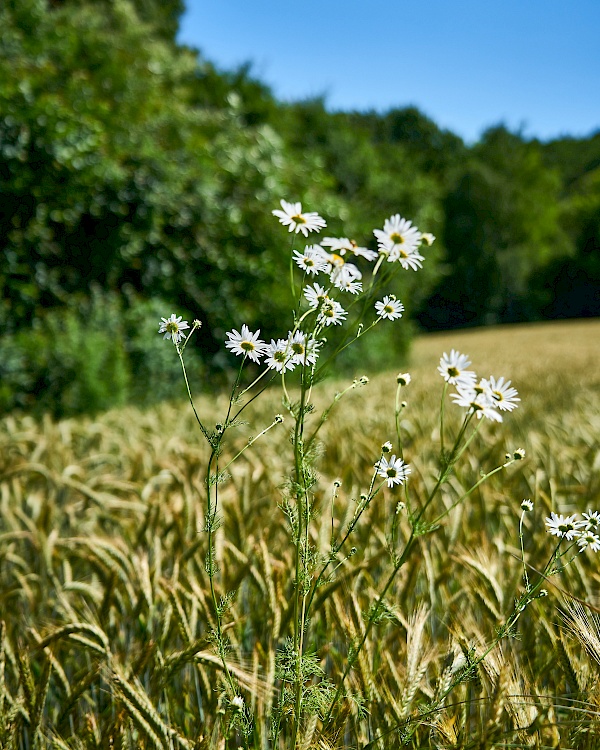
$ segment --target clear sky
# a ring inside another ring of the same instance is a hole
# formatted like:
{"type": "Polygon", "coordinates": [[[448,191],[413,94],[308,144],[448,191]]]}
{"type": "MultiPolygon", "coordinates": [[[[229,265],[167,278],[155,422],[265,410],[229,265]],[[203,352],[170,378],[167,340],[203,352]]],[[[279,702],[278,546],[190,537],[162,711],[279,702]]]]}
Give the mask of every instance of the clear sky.
{"type": "Polygon", "coordinates": [[[474,142],[486,127],[503,122],[512,129],[521,129],[524,135],[546,139],[562,135],[582,136],[600,129],[600,0],[300,0],[187,0],[178,40],[198,49],[220,69],[230,69],[251,60],[255,76],[270,86],[279,99],[294,100],[323,94],[329,109],[387,110],[392,107],[416,106],[440,125],[474,142]]]}

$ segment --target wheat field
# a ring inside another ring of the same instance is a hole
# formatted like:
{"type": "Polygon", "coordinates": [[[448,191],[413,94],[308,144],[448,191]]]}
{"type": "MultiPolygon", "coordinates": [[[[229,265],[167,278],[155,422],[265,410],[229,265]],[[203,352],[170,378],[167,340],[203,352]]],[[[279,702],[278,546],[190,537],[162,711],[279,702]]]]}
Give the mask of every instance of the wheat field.
{"type": "MultiPolygon", "coordinates": [[[[220,524],[215,541],[218,593],[225,598],[223,620],[228,642],[227,664],[253,719],[249,737],[221,729],[232,724],[223,686],[223,668],[210,640],[215,618],[207,586],[203,484],[208,456],[180,383],[172,385],[182,399],[145,411],[130,407],[91,418],[55,422],[16,415],[4,417],[0,430],[0,748],[240,748],[268,748],[275,705],[281,705],[281,680],[275,660],[291,630],[294,558],[280,507],[290,469],[289,424],[278,425],[244,452],[220,488],[220,524]]],[[[527,458],[497,473],[446,516],[439,529],[418,539],[417,552],[402,568],[346,682],[347,692],[327,723],[317,714],[305,723],[299,746],[306,748],[600,748],[600,568],[598,555],[587,551],[544,583],[549,595],[535,600],[521,615],[515,637],[503,638],[443,700],[437,702],[461,664],[484,653],[512,608],[524,581],[519,535],[520,501],[530,497],[535,509],[524,518],[523,539],[528,575],[535,577],[554,547],[543,521],[550,512],[572,513],[600,507],[600,320],[514,326],[422,336],[415,342],[409,366],[391,362],[389,370],[340,399],[320,433],[313,545],[322,553],[351,519],[384,441],[393,439],[396,374],[401,369],[412,373],[401,418],[405,454],[413,469],[407,489],[416,504],[431,491],[440,452],[438,410],[443,383],[436,369],[441,354],[453,348],[468,353],[478,374],[509,377],[520,392],[521,406],[500,424],[485,424],[439,494],[440,509],[449,508],[482,474],[503,463],[505,454],[524,447],[527,458]]],[[[345,558],[315,594],[309,647],[319,674],[335,680],[344,669],[349,649],[360,639],[388,557],[390,539],[408,534],[402,492],[385,488],[356,529],[351,566],[345,558]]],[[[249,407],[227,450],[233,455],[284,410],[275,387],[249,407]]],[[[205,424],[218,423],[228,398],[205,393],[189,374],[205,424]]],[[[316,415],[347,384],[330,380],[314,392],[316,415]]],[[[447,406],[448,430],[459,420],[447,406]]]]}

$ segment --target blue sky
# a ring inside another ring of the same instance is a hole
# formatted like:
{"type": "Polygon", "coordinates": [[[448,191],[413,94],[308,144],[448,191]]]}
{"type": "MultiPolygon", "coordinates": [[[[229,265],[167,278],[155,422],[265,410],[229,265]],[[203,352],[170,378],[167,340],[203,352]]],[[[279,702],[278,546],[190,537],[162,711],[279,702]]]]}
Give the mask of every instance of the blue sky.
{"type": "Polygon", "coordinates": [[[580,137],[600,129],[600,0],[351,0],[311,0],[280,2],[269,0],[186,0],[187,10],[182,20],[179,41],[197,48],[219,68],[230,69],[252,60],[254,75],[272,87],[277,98],[290,101],[323,94],[330,109],[384,110],[397,106],[416,105],[440,126],[450,129],[469,141],[475,141],[486,127],[502,122],[528,136],[546,139],[566,134],[580,137]]]}

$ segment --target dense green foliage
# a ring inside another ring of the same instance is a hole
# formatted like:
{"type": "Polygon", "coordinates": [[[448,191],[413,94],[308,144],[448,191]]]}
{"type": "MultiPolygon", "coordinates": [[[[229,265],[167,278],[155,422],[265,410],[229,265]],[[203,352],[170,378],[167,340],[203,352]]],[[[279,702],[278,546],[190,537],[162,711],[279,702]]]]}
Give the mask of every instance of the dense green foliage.
{"type": "MultiPolygon", "coordinates": [[[[340,233],[342,225],[362,244],[373,244],[372,229],[397,211],[438,237],[419,278],[407,271],[395,291],[405,302],[409,314],[427,328],[440,328],[516,320],[600,314],[600,133],[585,140],[563,139],[546,145],[494,127],[472,148],[410,107],[384,113],[330,113],[321,100],[282,105],[246,68],[226,73],[175,41],[182,0],[7,0],[0,8],[0,227],[1,267],[0,408],[49,403],[44,383],[74,377],[56,350],[57,377],[21,375],[17,363],[41,361],[39,352],[53,348],[52,328],[104,294],[138,327],[144,325],[148,300],[163,301],[162,315],[178,312],[203,321],[202,357],[213,374],[227,365],[216,353],[227,329],[245,322],[262,328],[264,336],[282,335],[280,320],[287,307],[286,288],[279,282],[286,271],[288,250],[270,213],[280,199],[299,200],[328,219],[328,235],[340,233]],[[29,332],[40,346],[25,346],[29,332]]],[[[125,374],[108,391],[126,400],[136,396],[136,380],[154,369],[132,354],[128,338],[111,329],[103,334],[119,344],[125,374]]],[[[360,355],[378,363],[382,351],[403,353],[407,342],[388,338],[360,355]]],[[[106,404],[83,399],[81,406],[54,405],[64,413],[106,404]]],[[[161,384],[152,381],[146,390],[158,394],[161,384]]]]}

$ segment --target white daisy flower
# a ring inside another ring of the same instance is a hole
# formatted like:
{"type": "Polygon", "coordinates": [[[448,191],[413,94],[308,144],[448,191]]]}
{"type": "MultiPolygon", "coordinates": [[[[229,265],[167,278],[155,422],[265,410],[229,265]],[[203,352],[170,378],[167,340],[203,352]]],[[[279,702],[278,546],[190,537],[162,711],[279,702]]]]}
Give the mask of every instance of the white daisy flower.
{"type": "Polygon", "coordinates": [[[188,322],[182,320],[182,316],[177,317],[174,313],[168,318],[161,318],[162,321],[158,331],[160,333],[164,333],[163,339],[172,339],[176,345],[185,336],[182,332],[182,330],[190,328],[188,322]]]}
{"type": "Polygon", "coordinates": [[[560,538],[565,538],[570,541],[580,536],[580,529],[586,523],[577,519],[577,514],[565,517],[554,512],[552,512],[550,517],[545,518],[545,522],[548,532],[560,538]]]}
{"type": "Polygon", "coordinates": [[[345,289],[348,285],[358,281],[358,280],[362,278],[362,274],[354,264],[349,263],[345,263],[333,267],[330,274],[330,280],[338,289],[345,289]]]}
{"type": "Polygon", "coordinates": [[[517,408],[519,400],[517,391],[514,387],[510,387],[511,380],[504,382],[504,378],[500,377],[497,381],[492,375],[490,379],[485,381],[494,400],[495,400],[497,408],[503,411],[511,411],[517,408]]]}
{"type": "Polygon", "coordinates": [[[234,329],[226,334],[230,340],[224,345],[237,355],[246,356],[253,361],[258,362],[263,354],[266,346],[265,342],[259,339],[260,329],[255,333],[250,332],[248,326],[243,324],[240,333],[234,329]]]}
{"type": "Polygon", "coordinates": [[[456,382],[457,393],[450,395],[455,404],[471,411],[480,419],[483,417],[499,422],[503,421],[501,414],[495,409],[495,405],[490,397],[488,393],[475,386],[460,382],[456,382]]]}
{"type": "Polygon", "coordinates": [[[533,502],[529,499],[523,499],[520,506],[522,510],[526,512],[530,512],[533,511],[533,506],[534,508],[533,502]]]}
{"type": "Polygon", "coordinates": [[[354,281],[348,278],[343,279],[339,278],[336,281],[336,287],[343,291],[353,294],[359,294],[363,289],[362,282],[358,281],[354,281]]]}
{"type": "Polygon", "coordinates": [[[318,357],[318,351],[322,343],[314,339],[307,339],[305,334],[301,331],[296,331],[295,333],[289,332],[288,337],[288,341],[292,354],[292,362],[295,364],[304,364],[311,365],[315,364],[318,357]]]}
{"type": "Polygon", "coordinates": [[[272,214],[276,216],[283,225],[288,227],[289,232],[295,231],[297,233],[301,232],[306,238],[309,232],[314,231],[318,232],[327,225],[325,220],[315,212],[302,213],[302,207],[300,202],[292,203],[281,200],[280,202],[282,210],[277,209],[272,211],[272,214]]]}
{"type": "Polygon", "coordinates": [[[433,234],[429,233],[422,233],[422,241],[429,246],[431,246],[435,240],[436,238],[433,234]]]}
{"type": "Polygon", "coordinates": [[[278,373],[283,373],[287,370],[293,370],[295,366],[293,360],[293,356],[289,342],[283,339],[278,339],[277,342],[271,339],[271,343],[265,347],[264,352],[266,356],[265,363],[269,369],[275,369],[278,373]]]}
{"type": "Polygon", "coordinates": [[[305,248],[304,252],[293,251],[294,260],[297,264],[304,272],[312,275],[316,275],[320,272],[326,272],[329,266],[324,251],[317,245],[312,245],[305,248]]]}
{"type": "Polygon", "coordinates": [[[402,313],[405,309],[403,304],[392,295],[390,296],[386,295],[382,301],[375,302],[375,308],[379,317],[391,320],[397,319],[402,317],[402,313]]]}
{"type": "Polygon", "coordinates": [[[584,530],[578,538],[577,543],[582,551],[583,550],[589,547],[592,551],[596,552],[600,550],[600,537],[591,530],[584,530]]]}
{"type": "Polygon", "coordinates": [[[410,269],[416,271],[423,267],[422,262],[425,258],[416,250],[407,251],[403,249],[391,250],[386,261],[391,262],[399,262],[402,267],[406,270],[410,269]]]}
{"type": "Polygon", "coordinates": [[[391,488],[396,484],[403,485],[411,471],[411,467],[400,458],[396,458],[395,454],[392,454],[389,460],[384,456],[374,465],[378,475],[387,480],[387,485],[391,488]]]}
{"type": "Polygon", "coordinates": [[[341,304],[334,300],[328,299],[322,303],[319,314],[317,318],[317,323],[321,325],[341,325],[347,315],[347,311],[343,308],[341,304]]]}
{"type": "Polygon", "coordinates": [[[600,515],[598,511],[594,511],[588,510],[589,511],[582,514],[585,525],[585,530],[590,530],[596,533],[600,532],[600,515]]]}
{"type": "Polygon", "coordinates": [[[242,696],[238,695],[237,695],[232,699],[231,704],[234,709],[238,711],[242,711],[244,708],[244,700],[242,696]]]}
{"type": "Polygon", "coordinates": [[[307,285],[304,289],[304,296],[311,308],[317,308],[325,301],[329,299],[327,292],[324,287],[320,286],[318,283],[311,285],[307,285]]]}
{"type": "Polygon", "coordinates": [[[383,230],[374,230],[374,234],[377,240],[380,251],[386,255],[394,251],[403,251],[403,253],[409,254],[417,249],[421,243],[422,235],[417,228],[412,226],[412,222],[403,218],[398,213],[385,220],[383,230]]]}
{"type": "Polygon", "coordinates": [[[320,243],[323,247],[329,247],[331,252],[343,256],[348,252],[359,257],[363,257],[369,261],[375,260],[378,256],[377,252],[364,247],[359,247],[355,241],[347,238],[334,238],[328,237],[322,239],[320,243]]]}
{"type": "Polygon", "coordinates": [[[353,282],[359,281],[362,277],[362,273],[355,264],[346,262],[342,255],[335,253],[327,253],[322,247],[323,256],[327,263],[327,267],[326,272],[330,274],[330,281],[338,288],[343,289],[353,282]]]}
{"type": "Polygon", "coordinates": [[[467,384],[472,386],[476,379],[475,373],[466,369],[471,363],[467,355],[461,354],[453,349],[449,356],[445,351],[440,360],[440,364],[437,369],[444,379],[451,385],[459,383],[467,384]]]}

